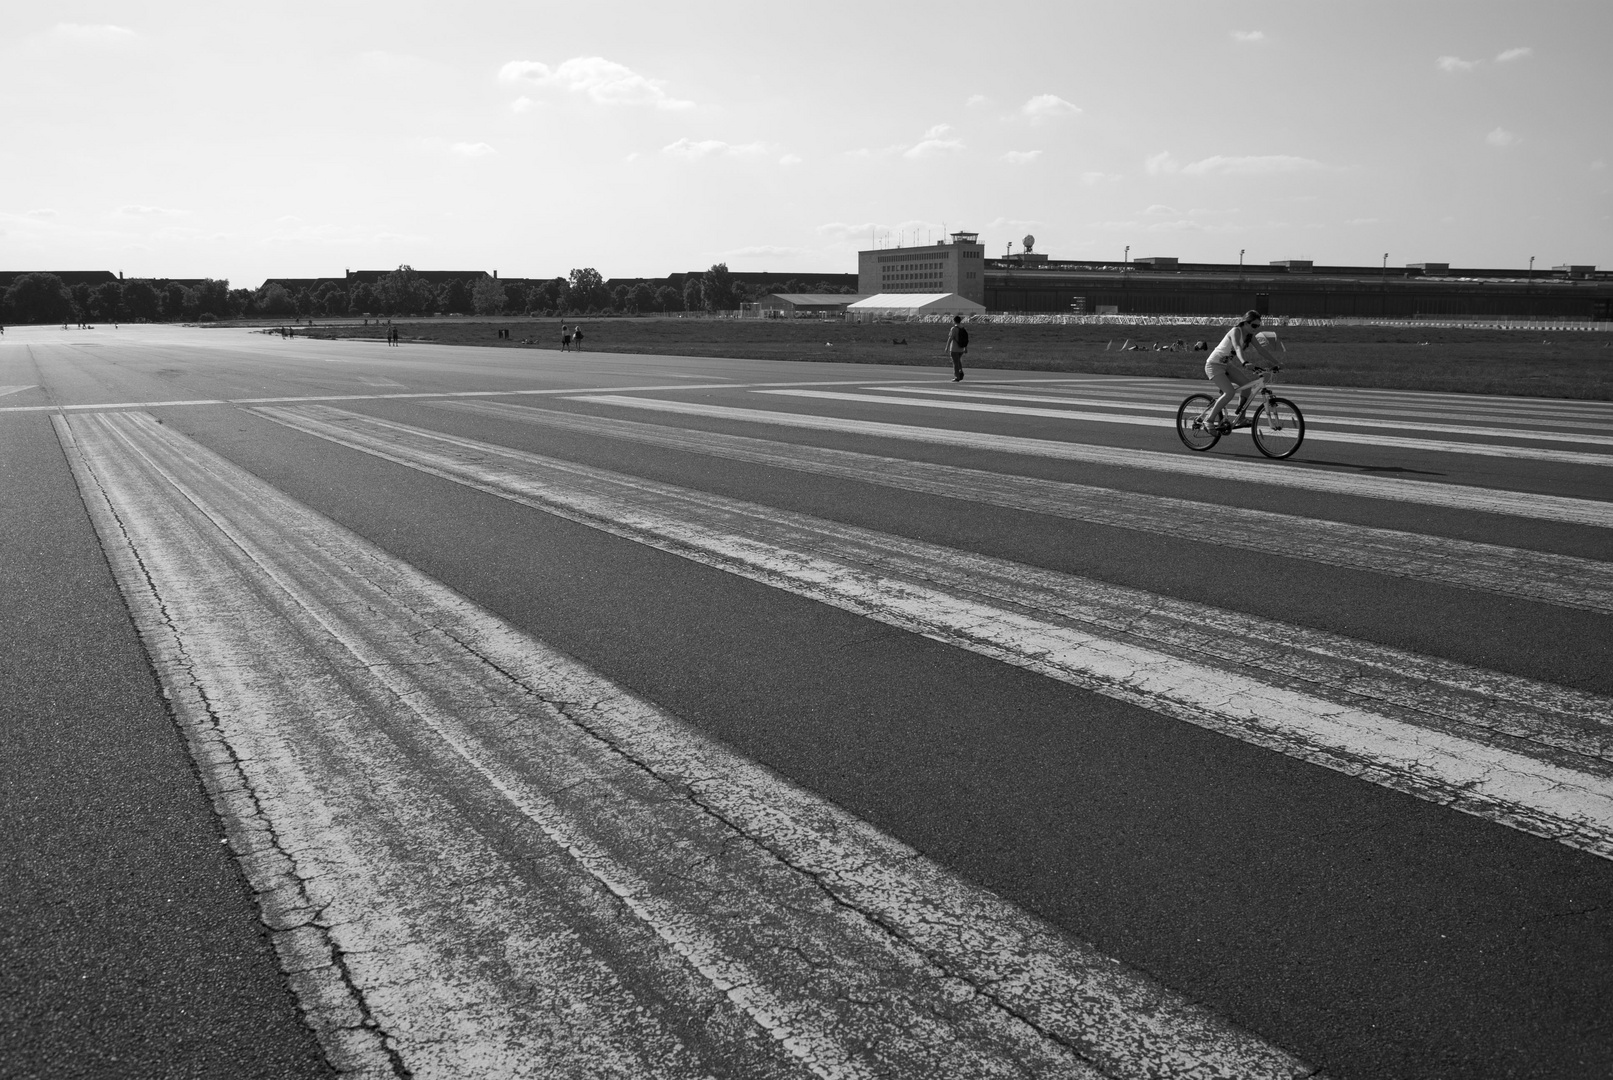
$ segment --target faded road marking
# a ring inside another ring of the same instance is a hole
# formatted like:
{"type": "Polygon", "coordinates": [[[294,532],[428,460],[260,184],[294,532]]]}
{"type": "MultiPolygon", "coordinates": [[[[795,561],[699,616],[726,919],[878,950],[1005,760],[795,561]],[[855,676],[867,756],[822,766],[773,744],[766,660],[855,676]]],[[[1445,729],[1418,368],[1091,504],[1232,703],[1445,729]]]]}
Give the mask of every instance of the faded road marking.
{"type": "MultiPolygon", "coordinates": [[[[860,402],[1010,415],[1030,416],[1092,422],[1174,428],[1175,420],[1110,412],[1102,413],[1003,405],[990,405],[971,402],[890,397],[880,395],[794,389],[758,389],[755,393],[851,402],[860,402]]],[[[1308,440],[1403,448],[1416,450],[1547,461],[1562,464],[1575,464],[1613,467],[1613,455],[1526,447],[1506,447],[1472,443],[1332,431],[1315,431],[1307,424],[1306,436],[1308,440]]]]}
{"type": "Polygon", "coordinates": [[[288,426],[670,553],[970,650],[1271,749],[1612,859],[1613,847],[1613,700],[1343,637],[689,489],[320,406],[259,410],[288,426]]]}
{"type": "Polygon", "coordinates": [[[339,1069],[375,1076],[828,1077],[1299,1077],[1312,1070],[978,888],[582,667],[143,413],[53,418],[119,580],[310,1018],[339,1069]]]}
{"type": "Polygon", "coordinates": [[[1230,461],[1183,452],[1173,453],[872,421],[609,394],[583,394],[571,399],[602,405],[742,421],[776,427],[792,427],[1024,455],[1324,492],[1335,494],[1602,527],[1613,528],[1613,503],[1585,499],[1381,477],[1342,474],[1291,464],[1244,460],[1230,461]]]}
{"type": "Polygon", "coordinates": [[[1613,563],[1400,531],[1107,488],[704,431],[690,430],[500,402],[432,402],[434,407],[644,443],[670,449],[924,493],[1230,547],[1582,609],[1613,613],[1613,563]]]}

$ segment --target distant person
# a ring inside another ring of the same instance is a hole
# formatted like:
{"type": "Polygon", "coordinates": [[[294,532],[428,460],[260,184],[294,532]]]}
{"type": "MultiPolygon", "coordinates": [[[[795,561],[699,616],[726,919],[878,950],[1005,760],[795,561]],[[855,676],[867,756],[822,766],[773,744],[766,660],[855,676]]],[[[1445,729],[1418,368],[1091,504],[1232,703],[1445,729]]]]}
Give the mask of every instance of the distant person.
{"type": "Polygon", "coordinates": [[[563,323],[561,329],[561,339],[562,351],[569,351],[571,347],[573,338],[572,331],[568,324],[563,323]]]}
{"type": "Polygon", "coordinates": [[[946,351],[949,355],[952,362],[954,373],[953,381],[961,381],[964,377],[962,359],[968,347],[968,332],[962,325],[961,316],[955,315],[948,336],[946,344],[946,351]]]}
{"type": "Polygon", "coordinates": [[[574,328],[572,340],[574,350],[580,350],[582,346],[583,336],[583,331],[580,324],[574,328]]]}
{"type": "MultiPolygon", "coordinates": [[[[1262,323],[1262,316],[1258,311],[1250,310],[1238,323],[1234,325],[1207,358],[1205,368],[1206,374],[1221,392],[1204,421],[1207,427],[1218,426],[1222,420],[1224,408],[1236,397],[1240,396],[1241,389],[1256,381],[1257,376],[1249,370],[1244,359],[1244,350],[1252,345],[1270,366],[1276,366],[1276,360],[1265,349],[1259,340],[1258,334],[1262,323]]],[[[1247,403],[1247,395],[1243,393],[1240,408],[1247,403]]]]}

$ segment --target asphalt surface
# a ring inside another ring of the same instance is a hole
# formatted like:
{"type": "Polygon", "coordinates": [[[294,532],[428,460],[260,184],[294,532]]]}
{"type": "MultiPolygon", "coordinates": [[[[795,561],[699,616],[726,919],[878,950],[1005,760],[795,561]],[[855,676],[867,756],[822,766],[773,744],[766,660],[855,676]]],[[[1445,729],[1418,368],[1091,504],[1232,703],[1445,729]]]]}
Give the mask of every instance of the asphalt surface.
{"type": "MultiPolygon", "coordinates": [[[[1600,1077],[1613,1073],[1613,861],[1274,752],[485,493],[282,425],[251,409],[257,398],[319,398],[356,413],[1370,642],[1592,694],[1613,695],[1609,615],[1226,547],[1195,535],[1159,536],[433,407],[431,395],[489,393],[521,404],[1122,489],[1607,561],[1613,553],[1605,528],[818,430],[615,409],[566,397],[587,391],[1186,454],[1170,429],[756,394],[762,383],[876,394],[879,384],[952,387],[944,370],[282,340],[233,330],[11,328],[0,342],[0,571],[7,629],[0,693],[9,738],[2,758],[7,884],[0,896],[0,1074],[23,1076],[330,1076],[299,1011],[111,576],[50,421],[53,409],[144,407],[166,424],[532,635],[945,865],[1336,1077],[1600,1077]]],[[[1607,466],[1316,441],[1305,445],[1288,468],[1606,501],[1613,486],[1607,466]]],[[[1378,409],[1511,413],[1525,430],[1537,403],[1296,388],[1291,394],[1321,431],[1327,415],[1369,417],[1378,409]]],[[[1076,383],[994,371],[961,389],[1170,402],[1198,387],[1113,379],[1076,383]]],[[[1573,429],[1604,437],[1613,431],[1613,408],[1580,405],[1573,429]]],[[[1209,456],[1261,460],[1240,432],[1209,456]]],[[[1559,446],[1525,438],[1440,435],[1478,445],[1559,446]]],[[[1414,415],[1395,435],[1419,437],[1414,415]]]]}

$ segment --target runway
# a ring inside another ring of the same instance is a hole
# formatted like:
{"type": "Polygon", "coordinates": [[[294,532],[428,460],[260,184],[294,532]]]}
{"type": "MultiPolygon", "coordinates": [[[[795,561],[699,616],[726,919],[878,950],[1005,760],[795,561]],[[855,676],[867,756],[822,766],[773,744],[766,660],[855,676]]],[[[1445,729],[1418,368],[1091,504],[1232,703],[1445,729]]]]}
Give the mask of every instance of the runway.
{"type": "Polygon", "coordinates": [[[927,369],[309,341],[226,330],[138,327],[109,332],[13,327],[0,342],[0,435],[11,646],[2,699],[18,738],[4,778],[20,819],[4,942],[9,1072],[65,1075],[112,1057],[153,1074],[162,1053],[243,1076],[589,1076],[1594,1077],[1613,1067],[1605,1004],[1613,987],[1613,681],[1612,404],[1287,386],[1310,426],[1292,461],[1266,461],[1241,432],[1195,455],[1170,430],[1176,405],[1198,382],[927,369]]]}

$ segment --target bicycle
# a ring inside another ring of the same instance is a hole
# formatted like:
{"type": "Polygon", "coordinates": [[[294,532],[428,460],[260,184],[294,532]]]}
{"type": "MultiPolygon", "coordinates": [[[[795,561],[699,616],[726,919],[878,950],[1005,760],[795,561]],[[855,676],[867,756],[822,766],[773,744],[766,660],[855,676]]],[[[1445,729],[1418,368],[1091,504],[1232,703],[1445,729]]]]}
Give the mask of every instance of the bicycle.
{"type": "Polygon", "coordinates": [[[1256,447],[1267,458],[1282,459],[1290,457],[1299,449],[1304,437],[1304,418],[1298,407],[1290,400],[1275,396],[1269,385],[1273,380],[1269,377],[1281,368],[1274,365],[1271,369],[1252,368],[1260,376],[1247,387],[1248,393],[1232,422],[1224,418],[1215,426],[1206,425],[1205,419],[1219,394],[1196,393],[1182,401],[1177,414],[1177,432],[1184,445],[1197,452],[1208,451],[1224,435],[1240,427],[1249,427],[1256,447]],[[1244,418],[1251,405],[1256,405],[1248,420],[1244,418]]]}

